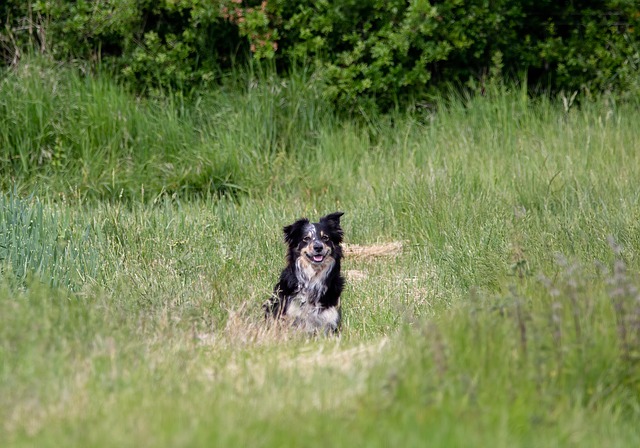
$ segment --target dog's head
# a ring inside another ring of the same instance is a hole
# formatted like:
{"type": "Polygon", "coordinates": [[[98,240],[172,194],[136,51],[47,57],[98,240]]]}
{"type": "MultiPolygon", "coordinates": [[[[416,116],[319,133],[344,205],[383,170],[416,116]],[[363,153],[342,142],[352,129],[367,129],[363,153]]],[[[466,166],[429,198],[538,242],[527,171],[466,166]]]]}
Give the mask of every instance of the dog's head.
{"type": "Polygon", "coordinates": [[[316,223],[312,223],[306,218],[301,219],[288,226],[284,227],[284,238],[289,247],[289,262],[292,263],[300,257],[305,261],[314,266],[320,266],[330,261],[338,261],[342,256],[341,244],[343,237],[343,232],[340,226],[340,217],[345,213],[341,212],[334,212],[323,217],[316,223]]]}

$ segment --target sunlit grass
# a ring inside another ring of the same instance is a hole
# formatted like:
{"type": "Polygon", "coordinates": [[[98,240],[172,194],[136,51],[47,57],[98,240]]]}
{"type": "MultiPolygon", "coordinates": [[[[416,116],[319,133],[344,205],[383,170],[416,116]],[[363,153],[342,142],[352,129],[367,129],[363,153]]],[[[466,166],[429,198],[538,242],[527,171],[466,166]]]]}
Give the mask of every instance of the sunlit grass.
{"type": "Polygon", "coordinates": [[[572,105],[501,86],[481,98],[440,100],[414,116],[377,117],[369,123],[339,118],[314,94],[312,82],[261,79],[235,85],[194,101],[136,99],[109,82],[45,68],[24,68],[3,78],[0,93],[2,195],[0,199],[0,250],[3,276],[0,293],[0,442],[4,446],[279,446],[286,445],[389,446],[635,446],[639,444],[638,309],[637,292],[640,241],[639,138],[637,105],[600,100],[572,105]],[[341,209],[346,240],[344,322],[340,339],[309,339],[284,328],[263,326],[260,305],[269,294],[285,259],[280,229],[302,215],[312,218],[341,209]]]}

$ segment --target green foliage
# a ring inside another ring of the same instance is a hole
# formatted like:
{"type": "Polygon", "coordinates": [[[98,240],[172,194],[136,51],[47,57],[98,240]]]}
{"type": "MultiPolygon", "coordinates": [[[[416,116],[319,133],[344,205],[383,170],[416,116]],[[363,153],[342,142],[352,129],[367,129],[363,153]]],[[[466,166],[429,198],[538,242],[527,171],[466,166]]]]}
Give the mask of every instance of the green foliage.
{"type": "Polygon", "coordinates": [[[407,5],[405,1],[377,2],[317,2],[301,7],[285,24],[292,44],[288,51],[296,59],[314,61],[319,64],[328,80],[326,93],[328,97],[347,105],[359,105],[359,98],[375,96],[389,107],[389,102],[410,91],[426,87],[431,75],[427,68],[428,64],[445,60],[453,48],[450,43],[436,40],[434,34],[437,11],[427,3],[407,5]]]}
{"type": "Polygon", "coordinates": [[[537,52],[530,56],[527,62],[531,68],[541,70],[545,67],[541,64],[547,64],[551,85],[558,89],[600,92],[612,90],[636,95],[640,68],[640,8],[635,0],[611,0],[603,3],[588,1],[572,3],[565,9],[558,8],[557,2],[534,2],[535,11],[547,12],[550,17],[545,20],[540,14],[534,17],[539,29],[530,30],[545,35],[537,42],[537,52]]]}
{"type": "Polygon", "coordinates": [[[237,32],[232,25],[221,19],[220,13],[222,1],[190,0],[169,0],[157,1],[118,0],[106,2],[51,0],[28,2],[13,2],[8,5],[10,24],[3,39],[13,44],[5,54],[5,59],[13,59],[23,45],[30,42],[35,48],[57,60],[77,60],[90,66],[102,64],[112,69],[139,90],[177,89],[187,91],[195,86],[206,86],[218,77],[221,69],[229,68],[238,51],[239,43],[237,32]]]}
{"type": "Polygon", "coordinates": [[[280,1],[284,23],[282,48],[287,58],[315,63],[328,79],[326,95],[346,107],[363,106],[369,100],[385,109],[395,105],[429,101],[430,94],[446,85],[467,83],[482,92],[489,81],[524,73],[533,85],[542,83],[554,90],[624,91],[637,85],[640,41],[637,31],[640,24],[640,13],[634,1],[579,4],[560,5],[556,2],[531,2],[464,0],[443,2],[413,1],[347,1],[331,2],[319,0],[291,9],[286,1],[280,1]]]}
{"type": "Polygon", "coordinates": [[[137,3],[136,14],[140,18],[133,33],[129,29],[127,37],[133,37],[132,41],[119,50],[122,55],[112,54],[108,62],[121,73],[127,81],[137,89],[162,89],[188,91],[195,87],[206,87],[216,80],[220,75],[221,70],[228,69],[235,58],[240,44],[236,30],[220,18],[220,12],[223,1],[188,0],[176,1],[167,0],[160,2],[149,1],[137,3]]]}
{"type": "Polygon", "coordinates": [[[318,1],[299,7],[285,23],[290,46],[287,50],[293,59],[316,61],[329,80],[326,95],[344,105],[360,105],[363,99],[370,98],[385,109],[411,99],[424,99],[427,93],[432,92],[436,81],[442,81],[441,73],[445,73],[448,81],[460,80],[469,74],[469,70],[480,69],[473,63],[499,50],[499,42],[507,40],[504,32],[494,31],[496,25],[504,18],[500,15],[504,2],[460,2],[447,2],[433,5],[426,1],[407,2],[403,1],[346,1],[336,2],[318,1]],[[453,66],[460,71],[455,77],[449,76],[455,71],[448,68],[453,66]]]}
{"type": "Polygon", "coordinates": [[[266,0],[261,2],[260,6],[250,7],[242,7],[242,0],[227,0],[226,5],[222,7],[222,15],[224,19],[236,25],[241,36],[247,38],[250,43],[250,49],[256,59],[273,59],[278,48],[278,30],[271,25],[272,18],[267,8],[268,3],[266,0]]]}
{"type": "Polygon", "coordinates": [[[564,4],[552,1],[474,0],[437,1],[321,0],[299,3],[288,0],[177,0],[149,1],[120,0],[104,2],[57,0],[22,2],[11,0],[1,7],[9,26],[1,33],[3,57],[10,65],[18,62],[28,46],[59,60],[72,59],[90,67],[101,64],[111,68],[137,90],[156,94],[164,90],[188,91],[215,83],[237,64],[244,66],[251,54],[255,60],[275,60],[279,68],[287,70],[301,63],[315,68],[325,79],[325,97],[350,111],[368,105],[386,110],[396,106],[428,103],[432,94],[450,85],[466,84],[481,92],[494,80],[525,75],[530,83],[556,91],[610,92],[631,96],[637,94],[640,59],[640,12],[635,0],[579,1],[564,4]]]}

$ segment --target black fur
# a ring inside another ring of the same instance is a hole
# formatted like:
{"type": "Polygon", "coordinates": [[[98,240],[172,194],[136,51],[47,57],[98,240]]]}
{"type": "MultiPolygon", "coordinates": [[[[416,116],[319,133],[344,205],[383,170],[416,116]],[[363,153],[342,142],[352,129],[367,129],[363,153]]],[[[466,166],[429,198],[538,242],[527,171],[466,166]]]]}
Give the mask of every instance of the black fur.
{"type": "Polygon", "coordinates": [[[343,231],[340,226],[341,211],[323,217],[316,223],[310,223],[308,219],[303,218],[284,228],[284,239],[288,246],[287,255],[287,264],[280,276],[280,280],[275,286],[272,296],[264,306],[266,318],[287,319],[294,325],[312,333],[323,332],[339,332],[341,316],[340,307],[340,298],[344,285],[344,280],[340,272],[341,267],[343,231]]]}

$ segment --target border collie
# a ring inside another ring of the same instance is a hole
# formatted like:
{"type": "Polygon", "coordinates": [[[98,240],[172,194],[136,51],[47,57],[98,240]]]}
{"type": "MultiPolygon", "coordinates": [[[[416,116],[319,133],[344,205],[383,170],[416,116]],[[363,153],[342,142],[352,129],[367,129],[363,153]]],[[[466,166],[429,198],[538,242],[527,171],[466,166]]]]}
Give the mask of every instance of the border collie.
{"type": "Polygon", "coordinates": [[[323,217],[316,223],[311,223],[305,217],[283,228],[285,242],[288,246],[287,265],[284,269],[270,299],[264,305],[266,318],[286,319],[295,327],[309,333],[338,333],[341,321],[340,297],[344,284],[344,279],[339,272],[342,255],[341,243],[343,239],[343,232],[340,226],[340,218],[344,212],[334,212],[323,217]]]}

